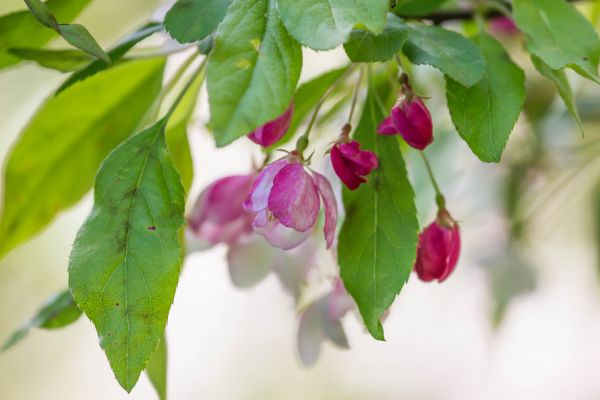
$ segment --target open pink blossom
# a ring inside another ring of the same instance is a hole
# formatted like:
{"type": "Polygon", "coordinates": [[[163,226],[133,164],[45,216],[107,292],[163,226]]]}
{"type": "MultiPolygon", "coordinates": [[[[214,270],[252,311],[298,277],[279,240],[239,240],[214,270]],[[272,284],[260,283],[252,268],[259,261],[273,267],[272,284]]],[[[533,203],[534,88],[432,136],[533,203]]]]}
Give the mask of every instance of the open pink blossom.
{"type": "Polygon", "coordinates": [[[268,147],[279,141],[289,129],[294,109],[293,103],[288,108],[282,115],[258,128],[254,131],[248,134],[248,138],[254,142],[264,147],[268,147]]]}
{"type": "Polygon", "coordinates": [[[252,217],[243,207],[244,201],[252,186],[256,174],[230,176],[219,179],[207,187],[199,196],[188,218],[188,229],[192,235],[199,239],[206,241],[211,246],[220,243],[232,244],[238,241],[241,236],[252,232],[252,217]]]}
{"type": "Polygon", "coordinates": [[[433,142],[433,128],[432,119],[428,109],[420,98],[416,96],[408,96],[392,108],[391,115],[382,122],[378,129],[378,133],[384,135],[389,135],[400,134],[405,141],[412,147],[419,150],[424,149],[433,142]]]}
{"type": "Polygon", "coordinates": [[[308,172],[300,161],[293,155],[272,163],[263,169],[254,182],[251,191],[244,204],[246,210],[256,214],[252,224],[254,231],[264,236],[271,245],[287,250],[294,248],[307,239],[317,220],[322,199],[325,212],[325,224],[324,231],[328,249],[332,245],[334,240],[337,216],[337,206],[334,194],[329,181],[322,175],[314,171],[308,172]]]}
{"type": "Polygon", "coordinates": [[[333,168],[340,180],[351,190],[357,189],[362,183],[366,182],[365,176],[369,175],[373,169],[377,168],[378,164],[378,160],[376,156],[372,151],[360,149],[360,144],[354,140],[348,139],[348,141],[335,144],[331,150],[331,159],[333,168]]]}
{"type": "Polygon", "coordinates": [[[441,210],[438,214],[437,219],[431,224],[420,234],[417,254],[417,258],[414,269],[420,279],[427,282],[437,280],[441,283],[448,278],[455,268],[459,257],[461,244],[458,224],[452,218],[446,210],[441,210]]]}

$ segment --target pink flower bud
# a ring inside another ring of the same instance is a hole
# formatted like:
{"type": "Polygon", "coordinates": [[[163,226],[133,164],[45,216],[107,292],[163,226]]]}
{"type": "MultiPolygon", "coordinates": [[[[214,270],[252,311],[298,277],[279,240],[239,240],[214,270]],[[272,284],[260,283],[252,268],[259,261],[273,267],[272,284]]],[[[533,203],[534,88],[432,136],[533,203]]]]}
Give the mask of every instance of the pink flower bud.
{"type": "Polygon", "coordinates": [[[331,150],[331,159],[333,168],[337,175],[350,190],[355,190],[363,183],[367,181],[364,177],[370,174],[372,170],[378,166],[378,160],[376,156],[372,151],[364,150],[360,150],[360,145],[357,141],[351,140],[346,143],[344,142],[334,145],[331,150]]]}
{"type": "Polygon", "coordinates": [[[443,210],[438,213],[437,219],[420,234],[417,252],[417,257],[414,269],[421,280],[428,282],[437,279],[440,283],[447,279],[450,274],[454,271],[459,257],[460,249],[460,236],[458,224],[452,218],[446,210],[443,210]]]}
{"type": "Polygon", "coordinates": [[[421,99],[415,96],[415,97],[404,99],[401,103],[394,106],[391,113],[392,122],[397,131],[410,146],[419,150],[425,149],[433,140],[433,130],[432,119],[429,111],[421,99]]]}
{"type": "Polygon", "coordinates": [[[294,155],[275,162],[264,168],[254,182],[251,190],[244,204],[246,210],[256,214],[253,223],[253,227],[255,232],[265,237],[273,246],[288,250],[298,246],[308,238],[317,220],[322,199],[325,211],[325,225],[324,230],[328,248],[332,245],[334,239],[337,215],[337,206],[332,188],[328,180],[324,176],[313,171],[309,173],[301,162],[294,155]]]}
{"type": "Polygon", "coordinates": [[[507,36],[513,36],[519,34],[519,29],[511,18],[504,16],[500,16],[490,20],[490,27],[491,31],[499,35],[507,36]]]}
{"type": "Polygon", "coordinates": [[[248,138],[254,142],[264,147],[268,147],[279,141],[285,134],[288,130],[290,126],[294,108],[292,103],[287,110],[280,116],[274,120],[267,123],[248,134],[248,138]]]}

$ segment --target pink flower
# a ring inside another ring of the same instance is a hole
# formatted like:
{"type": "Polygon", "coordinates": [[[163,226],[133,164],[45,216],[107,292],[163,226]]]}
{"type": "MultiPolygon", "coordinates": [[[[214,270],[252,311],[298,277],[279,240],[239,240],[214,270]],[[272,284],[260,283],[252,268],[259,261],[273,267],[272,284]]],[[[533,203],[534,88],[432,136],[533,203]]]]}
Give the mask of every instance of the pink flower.
{"type": "Polygon", "coordinates": [[[239,175],[222,178],[209,185],[199,196],[188,218],[188,229],[195,237],[206,241],[210,246],[220,243],[232,244],[237,242],[242,235],[252,232],[252,215],[246,212],[243,206],[244,201],[252,186],[256,174],[239,175]]]}
{"type": "Polygon", "coordinates": [[[495,33],[506,36],[513,36],[518,34],[519,30],[515,23],[511,18],[504,16],[500,16],[490,20],[490,29],[495,33]]]}
{"type": "Polygon", "coordinates": [[[375,154],[371,151],[360,149],[360,144],[356,141],[348,139],[350,141],[338,143],[331,148],[331,159],[333,168],[337,175],[346,186],[351,190],[355,190],[363,183],[367,181],[364,177],[370,174],[372,170],[378,166],[378,160],[375,154]]]}
{"type": "Polygon", "coordinates": [[[382,122],[378,130],[378,134],[387,135],[400,134],[403,138],[410,146],[419,150],[424,149],[433,142],[433,130],[432,119],[428,109],[419,97],[413,95],[409,95],[402,101],[394,106],[391,112],[391,116],[382,122]]]}
{"type": "Polygon", "coordinates": [[[294,108],[292,103],[283,114],[274,120],[267,123],[249,134],[248,133],[248,138],[254,142],[264,147],[268,147],[279,141],[286,133],[290,126],[294,108]]]}
{"type": "Polygon", "coordinates": [[[333,243],[337,217],[337,206],[334,194],[329,181],[322,175],[313,171],[307,172],[304,166],[296,156],[292,155],[269,165],[262,170],[254,182],[251,191],[244,204],[246,210],[256,214],[252,224],[254,231],[264,236],[271,245],[286,250],[292,249],[307,239],[317,220],[320,208],[320,197],[323,201],[325,212],[325,224],[324,231],[328,249],[333,243]]]}
{"type": "Polygon", "coordinates": [[[446,210],[441,210],[438,214],[437,219],[420,234],[417,252],[417,258],[414,269],[421,280],[428,282],[437,279],[440,283],[447,279],[454,270],[458,261],[460,250],[460,234],[458,225],[446,210]]]}
{"type": "Polygon", "coordinates": [[[307,366],[311,366],[315,364],[319,357],[321,346],[324,341],[329,340],[335,345],[340,348],[345,349],[349,348],[348,341],[342,325],[341,319],[354,307],[354,303],[346,291],[341,280],[337,277],[332,291],[311,304],[302,312],[298,327],[297,345],[300,358],[303,364],[307,366]]]}

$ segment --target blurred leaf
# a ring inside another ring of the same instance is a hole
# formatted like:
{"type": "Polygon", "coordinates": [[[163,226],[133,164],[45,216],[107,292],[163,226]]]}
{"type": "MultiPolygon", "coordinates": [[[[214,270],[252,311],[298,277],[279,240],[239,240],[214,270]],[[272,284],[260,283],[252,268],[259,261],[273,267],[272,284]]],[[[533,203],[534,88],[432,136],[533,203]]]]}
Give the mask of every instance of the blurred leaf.
{"type": "Polygon", "coordinates": [[[40,0],[24,0],[27,6],[36,19],[45,26],[52,29],[58,29],[58,23],[56,19],[48,7],[40,0]]]}
{"type": "Polygon", "coordinates": [[[500,43],[484,32],[474,38],[480,49],[485,60],[486,70],[482,79],[475,85],[468,88],[448,77],[447,84],[447,101],[452,120],[460,135],[467,143],[475,155],[485,162],[499,162],[508,139],[520,114],[525,98],[525,76],[523,71],[516,65],[512,61],[500,43]]]}
{"type": "Polygon", "coordinates": [[[110,63],[110,59],[86,28],[78,24],[59,24],[60,33],[65,40],[72,45],[97,58],[107,63],[110,63]]]}
{"type": "Polygon", "coordinates": [[[388,14],[386,27],[381,34],[376,35],[367,30],[361,29],[356,29],[351,32],[349,40],[344,44],[344,48],[350,60],[354,62],[382,62],[391,59],[404,45],[407,39],[410,28],[398,17],[393,14],[388,14]]]}
{"type": "Polygon", "coordinates": [[[421,16],[436,10],[440,8],[440,7],[449,0],[398,0],[398,1],[393,11],[399,15],[408,16],[421,16]]]}
{"type": "Polygon", "coordinates": [[[368,95],[361,120],[354,136],[365,148],[375,151],[379,159],[379,167],[370,174],[368,182],[355,191],[344,190],[343,200],[346,212],[346,217],[339,236],[338,257],[342,279],[346,288],[356,302],[367,328],[373,337],[379,340],[384,340],[383,328],[380,321],[382,316],[391,305],[411,273],[416,256],[416,250],[419,226],[417,220],[413,189],[407,177],[407,173],[397,138],[393,136],[376,135],[377,127],[385,117],[382,108],[376,100],[373,89],[368,95]]]}
{"type": "Polygon", "coordinates": [[[12,347],[24,338],[32,328],[55,329],[69,325],[79,319],[81,312],[74,302],[68,289],[64,291],[54,295],[47,300],[31,319],[27,321],[6,340],[0,348],[0,351],[5,351],[12,347]]]}
{"type": "Polygon", "coordinates": [[[165,28],[170,35],[180,43],[188,43],[202,40],[214,31],[225,16],[227,9],[233,0],[178,0],[173,6],[167,14],[164,22],[165,28]]]}
{"type": "Polygon", "coordinates": [[[118,381],[125,390],[131,391],[162,338],[179,277],[183,254],[180,236],[184,221],[185,193],[166,147],[164,131],[167,120],[163,119],[152,126],[128,139],[120,145],[104,160],[96,177],[94,192],[94,207],[77,234],[70,256],[69,269],[69,285],[76,302],[96,326],[101,345],[118,381]]]}
{"type": "Polygon", "coordinates": [[[163,335],[156,350],[149,360],[146,367],[146,373],[149,379],[159,396],[160,400],[167,400],[167,378],[168,356],[168,349],[166,337],[163,335]]]}
{"type": "Polygon", "coordinates": [[[134,131],[160,92],[165,59],[149,59],[124,64],[91,78],[58,97],[51,97],[42,105],[21,134],[8,157],[5,169],[5,183],[2,216],[0,223],[0,257],[18,245],[30,239],[52,221],[59,212],[75,204],[91,187],[96,170],[108,153],[134,131]]]}
{"type": "Polygon", "coordinates": [[[23,60],[36,62],[39,65],[43,67],[57,70],[63,72],[68,72],[76,70],[88,64],[93,59],[85,53],[78,50],[50,50],[23,48],[9,48],[9,53],[18,57],[23,60]]]}
{"type": "Polygon", "coordinates": [[[592,206],[594,226],[595,240],[596,251],[597,257],[597,275],[600,280],[600,183],[598,183],[595,188],[592,194],[592,206]]]}
{"type": "Polygon", "coordinates": [[[527,47],[530,52],[541,59],[553,70],[558,70],[568,67],[573,69],[582,75],[599,83],[598,68],[600,57],[600,40],[593,26],[578,12],[574,6],[563,0],[515,0],[513,5],[515,22],[519,28],[526,36],[527,47]]]}
{"type": "Polygon", "coordinates": [[[278,0],[278,7],[283,23],[293,37],[302,44],[316,50],[328,50],[336,47],[347,40],[353,27],[359,23],[376,34],[382,33],[386,22],[386,16],[389,6],[389,0],[278,0]]]}
{"type": "Polygon", "coordinates": [[[485,63],[479,49],[469,40],[458,33],[433,26],[421,25],[411,26],[411,30],[403,51],[412,63],[421,65],[425,64],[435,67],[454,80],[467,87],[471,87],[482,79],[485,69],[485,63]]]}
{"type": "Polygon", "coordinates": [[[534,55],[531,55],[532,61],[537,71],[544,76],[554,82],[555,85],[568,111],[579,127],[582,133],[584,132],[583,125],[578,113],[574,96],[568,79],[564,70],[553,70],[542,60],[534,55]]]}
{"type": "Polygon", "coordinates": [[[302,54],[300,45],[288,34],[279,19],[274,0],[237,0],[230,7],[226,18],[219,26],[208,65],[208,89],[211,114],[210,124],[218,146],[225,146],[240,137],[251,132],[257,127],[280,116],[288,107],[291,101],[300,75],[302,64],[302,54]]]}
{"type": "MultiPolygon", "coordinates": [[[[40,48],[46,44],[53,38],[57,36],[56,32],[42,27],[29,11],[25,10],[5,15],[0,18],[0,69],[18,63],[21,59],[8,52],[8,49],[15,48],[24,48],[33,49],[40,48]]],[[[48,0],[46,4],[58,19],[64,22],[70,22],[89,4],[91,0],[48,0]]]]}
{"type": "MultiPolygon", "coordinates": [[[[160,24],[155,22],[147,24],[124,39],[107,53],[110,59],[112,64],[116,63],[132,48],[138,43],[154,33],[159,32],[162,28],[160,24]]],[[[102,71],[111,67],[111,65],[102,60],[96,59],[80,70],[75,72],[65,80],[65,82],[57,89],[56,94],[58,94],[77,82],[82,81],[102,71]]]]}

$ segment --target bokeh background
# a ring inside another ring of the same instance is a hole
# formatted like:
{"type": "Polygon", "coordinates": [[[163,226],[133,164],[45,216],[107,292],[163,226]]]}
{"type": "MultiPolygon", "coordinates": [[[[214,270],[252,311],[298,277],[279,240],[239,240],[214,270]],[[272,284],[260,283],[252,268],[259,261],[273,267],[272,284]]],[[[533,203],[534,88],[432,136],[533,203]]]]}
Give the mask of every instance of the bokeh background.
{"type": "MultiPolygon", "coordinates": [[[[239,290],[232,285],[225,262],[225,249],[220,247],[190,256],[186,262],[168,324],[169,354],[169,395],[171,399],[251,400],[358,399],[396,400],[401,399],[600,399],[600,286],[599,281],[600,168],[600,88],[569,73],[585,127],[585,138],[570,118],[550,82],[538,75],[522,53],[520,37],[505,38],[505,45],[528,74],[528,102],[500,165],[481,164],[453,130],[445,106],[443,77],[429,68],[416,69],[419,92],[428,96],[436,127],[436,142],[428,151],[451,210],[462,226],[464,250],[456,272],[445,284],[425,284],[412,278],[396,302],[385,325],[387,343],[373,341],[366,333],[354,314],[344,320],[352,349],[344,352],[325,344],[318,365],[309,369],[301,366],[295,351],[297,316],[293,302],[273,275],[251,290],[239,290]]],[[[75,324],[59,331],[33,330],[22,343],[0,356],[0,399],[152,399],[156,397],[145,375],[129,396],[119,387],[98,344],[94,327],[85,317],[75,324]]],[[[66,287],[68,255],[76,230],[91,207],[90,195],[80,205],[62,215],[37,238],[14,251],[0,262],[0,341],[27,319],[48,296],[66,287]]],[[[23,63],[0,74],[0,160],[4,158],[28,118],[62,78],[59,73],[23,63]]],[[[192,193],[198,193],[209,181],[227,174],[246,172],[257,154],[244,138],[226,149],[216,150],[204,126],[207,120],[206,96],[202,95],[190,134],[197,172],[192,193]]],[[[78,18],[106,47],[150,16],[160,0],[98,0],[78,18]]],[[[406,154],[423,224],[434,217],[433,195],[420,159],[408,150],[406,154]]],[[[306,55],[303,80],[346,61],[343,51],[306,55]]],[[[334,121],[320,128],[323,144],[333,139],[342,122],[334,121]]],[[[0,15],[23,7],[20,0],[1,0],[0,15]]]]}

